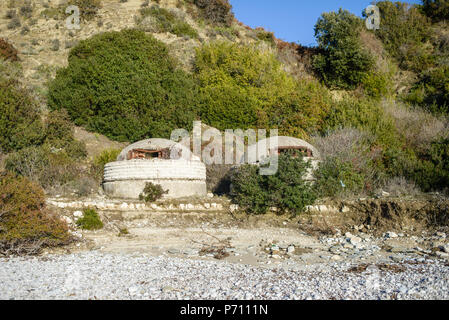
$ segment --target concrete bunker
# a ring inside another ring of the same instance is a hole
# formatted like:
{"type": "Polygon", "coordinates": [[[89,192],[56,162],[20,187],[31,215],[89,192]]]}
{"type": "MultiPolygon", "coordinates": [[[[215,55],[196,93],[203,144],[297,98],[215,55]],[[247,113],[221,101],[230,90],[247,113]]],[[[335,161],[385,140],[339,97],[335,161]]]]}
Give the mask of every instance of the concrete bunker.
{"type": "Polygon", "coordinates": [[[117,158],[117,161],[106,164],[104,171],[104,176],[103,187],[106,194],[111,197],[126,199],[138,199],[144,188],[146,183],[150,182],[161,185],[164,190],[168,190],[167,198],[176,198],[194,196],[204,196],[207,194],[206,181],[206,168],[199,158],[193,155],[189,149],[178,143],[164,139],[149,139],[134,143],[123,150],[117,158]]]}
{"type": "Polygon", "coordinates": [[[293,152],[294,156],[303,156],[304,161],[310,161],[311,167],[305,177],[305,180],[314,181],[313,171],[317,169],[319,163],[320,155],[318,151],[315,147],[303,140],[297,138],[285,136],[276,136],[261,140],[254,144],[248,147],[247,151],[240,161],[242,163],[256,164],[262,163],[267,158],[273,155],[289,152],[293,152]]]}

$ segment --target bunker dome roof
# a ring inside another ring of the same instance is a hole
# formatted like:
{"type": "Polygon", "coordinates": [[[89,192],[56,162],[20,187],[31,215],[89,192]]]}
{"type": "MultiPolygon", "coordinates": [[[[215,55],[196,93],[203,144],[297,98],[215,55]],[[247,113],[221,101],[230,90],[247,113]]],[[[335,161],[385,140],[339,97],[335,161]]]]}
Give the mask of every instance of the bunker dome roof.
{"type": "MultiPolygon", "coordinates": [[[[171,140],[159,138],[153,138],[136,142],[123,149],[117,158],[117,161],[126,161],[128,153],[133,150],[140,149],[153,151],[154,150],[170,149],[170,151],[177,151],[182,150],[181,157],[179,160],[196,161],[200,160],[198,157],[194,156],[190,149],[183,145],[179,143],[175,142],[171,140]]],[[[178,152],[173,152],[174,155],[178,155],[178,152]]],[[[174,159],[178,159],[176,156],[174,159]]]]}

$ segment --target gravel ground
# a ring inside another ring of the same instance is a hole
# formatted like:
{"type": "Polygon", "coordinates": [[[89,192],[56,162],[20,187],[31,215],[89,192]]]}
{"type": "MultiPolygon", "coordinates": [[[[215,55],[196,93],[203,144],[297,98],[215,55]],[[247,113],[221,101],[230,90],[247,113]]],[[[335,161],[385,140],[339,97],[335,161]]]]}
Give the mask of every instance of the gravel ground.
{"type": "Polygon", "coordinates": [[[208,261],[161,257],[153,257],[141,254],[123,254],[93,251],[64,255],[52,255],[41,257],[0,259],[0,299],[295,299],[449,299],[449,267],[446,263],[436,260],[421,260],[416,264],[411,263],[403,264],[405,271],[396,273],[371,267],[363,272],[348,272],[353,265],[344,262],[338,263],[301,266],[296,270],[271,269],[217,261],[208,261]]]}

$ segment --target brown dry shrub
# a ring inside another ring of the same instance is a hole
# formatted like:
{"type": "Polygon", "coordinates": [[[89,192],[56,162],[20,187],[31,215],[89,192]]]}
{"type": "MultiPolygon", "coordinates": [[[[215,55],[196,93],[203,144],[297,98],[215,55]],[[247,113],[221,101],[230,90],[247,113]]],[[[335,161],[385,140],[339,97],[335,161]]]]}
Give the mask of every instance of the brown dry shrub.
{"type": "Polygon", "coordinates": [[[410,107],[406,105],[384,100],[383,106],[387,114],[391,115],[394,120],[397,129],[404,137],[408,145],[413,148],[415,152],[422,153],[426,153],[430,148],[432,141],[449,136],[449,121],[443,117],[439,117],[432,114],[421,109],[410,107]]]}
{"type": "Polygon", "coordinates": [[[309,47],[304,46],[293,43],[286,42],[282,40],[275,38],[278,54],[277,54],[280,61],[284,63],[287,67],[287,72],[294,75],[298,77],[307,79],[312,77],[315,73],[312,65],[313,57],[317,54],[321,52],[319,48],[309,47]]]}
{"type": "Polygon", "coordinates": [[[69,243],[71,240],[68,230],[67,224],[61,220],[53,213],[45,208],[45,202],[44,193],[41,187],[24,177],[16,176],[9,173],[3,173],[0,177],[0,254],[8,255],[13,254],[38,254],[45,247],[51,247],[63,245],[69,243]]]}
{"type": "Polygon", "coordinates": [[[6,40],[2,38],[0,38],[0,58],[3,58],[4,60],[17,61],[19,60],[18,56],[18,52],[17,49],[15,49],[13,45],[6,40]]]}
{"type": "Polygon", "coordinates": [[[419,188],[413,181],[410,181],[403,177],[393,177],[386,182],[382,189],[387,192],[392,196],[398,197],[403,196],[416,196],[422,193],[419,188]]]}

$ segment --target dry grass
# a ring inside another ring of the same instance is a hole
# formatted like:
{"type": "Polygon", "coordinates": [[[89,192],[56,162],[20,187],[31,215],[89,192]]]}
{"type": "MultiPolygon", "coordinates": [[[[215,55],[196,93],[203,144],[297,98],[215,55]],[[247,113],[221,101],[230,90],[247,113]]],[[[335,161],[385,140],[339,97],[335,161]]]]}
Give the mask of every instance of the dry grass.
{"type": "Polygon", "coordinates": [[[397,129],[404,137],[408,144],[418,152],[426,152],[430,146],[431,142],[439,138],[448,137],[449,135],[449,121],[443,117],[438,117],[418,108],[409,107],[403,104],[392,101],[384,101],[383,106],[387,114],[391,115],[394,120],[397,129]]]}
{"type": "Polygon", "coordinates": [[[383,187],[383,190],[391,194],[390,196],[398,197],[405,196],[416,196],[421,194],[419,187],[413,182],[408,180],[403,177],[396,177],[389,179],[383,187]]]}

